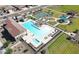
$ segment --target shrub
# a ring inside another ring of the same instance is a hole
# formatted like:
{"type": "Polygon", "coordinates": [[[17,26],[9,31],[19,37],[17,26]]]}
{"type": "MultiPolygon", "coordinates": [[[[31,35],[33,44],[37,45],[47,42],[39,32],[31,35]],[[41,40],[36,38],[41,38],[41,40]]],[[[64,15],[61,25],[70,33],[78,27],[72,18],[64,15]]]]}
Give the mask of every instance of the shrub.
{"type": "Polygon", "coordinates": [[[10,42],[11,41],[8,41],[3,44],[3,48],[9,47],[8,46],[10,42]]]}
{"type": "Polygon", "coordinates": [[[8,48],[8,50],[7,48],[5,54],[11,54],[12,53],[12,49],[8,48]]]}
{"type": "Polygon", "coordinates": [[[45,54],[46,52],[47,51],[43,50],[42,49],[41,54],[45,54]]]}
{"type": "Polygon", "coordinates": [[[37,19],[33,16],[29,16],[27,17],[34,20],[37,19]]]}
{"type": "Polygon", "coordinates": [[[70,40],[71,40],[71,37],[68,37],[65,39],[70,40]]]}

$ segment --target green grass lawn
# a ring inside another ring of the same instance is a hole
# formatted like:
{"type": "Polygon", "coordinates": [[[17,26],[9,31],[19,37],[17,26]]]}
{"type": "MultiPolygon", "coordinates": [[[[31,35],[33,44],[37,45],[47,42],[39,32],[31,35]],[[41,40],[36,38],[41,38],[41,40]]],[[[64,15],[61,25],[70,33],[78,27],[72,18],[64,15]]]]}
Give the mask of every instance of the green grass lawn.
{"type": "MultiPolygon", "coordinates": [[[[54,53],[52,54],[61,53],[65,53],[63,54],[67,53],[72,54],[73,53],[77,53],[75,54],[79,53],[79,47],[74,44],[66,39],[67,35],[65,34],[62,35],[53,43],[48,47],[48,51],[50,54],[54,53]]],[[[56,27],[62,28],[60,29],[66,30],[70,32],[75,31],[77,29],[79,29],[79,18],[74,18],[70,21],[72,21],[72,24],[68,25],[59,25],[56,27]]],[[[77,5],[70,5],[72,6],[68,5],[63,5],[65,6],[61,6],[54,8],[48,8],[50,9],[61,12],[64,12],[72,10],[76,12],[79,12],[79,6],[77,5]]],[[[57,17],[59,16],[58,14],[57,17]]],[[[58,13],[57,11],[56,13],[58,13]]],[[[56,15],[56,14],[55,13],[55,15],[56,15]]]]}
{"type": "Polygon", "coordinates": [[[52,19],[51,19],[47,22],[49,26],[52,26],[56,24],[56,22],[52,19]]]}
{"type": "Polygon", "coordinates": [[[52,10],[50,11],[53,12],[53,16],[55,17],[59,17],[62,13],[63,12],[71,11],[75,11],[75,12],[79,13],[79,5],[60,5],[62,6],[55,7],[51,6],[53,7],[50,7],[43,9],[43,11],[48,12],[48,10],[52,10]]]}
{"type": "Polygon", "coordinates": [[[52,14],[53,12],[52,17],[58,17],[63,13],[50,8],[46,8],[41,11],[49,13],[51,10],[52,14]],[[49,10],[50,10],[50,11],[49,12],[49,10]]]}
{"type": "Polygon", "coordinates": [[[64,12],[72,10],[78,12],[79,12],[79,5],[62,5],[60,6],[59,6],[55,8],[56,7],[52,8],[54,7],[48,7],[51,9],[58,10],[56,11],[64,12]]]}
{"type": "Polygon", "coordinates": [[[61,24],[56,27],[58,27],[64,30],[66,30],[70,32],[75,31],[77,29],[79,29],[79,18],[73,18],[72,20],[72,24],[68,25],[61,25],[61,24]]]}
{"type": "Polygon", "coordinates": [[[64,34],[62,35],[54,42],[48,47],[48,50],[49,54],[68,54],[66,53],[70,54],[75,53],[73,54],[78,54],[79,52],[79,47],[74,44],[66,39],[66,36],[68,35],[64,34]]]}

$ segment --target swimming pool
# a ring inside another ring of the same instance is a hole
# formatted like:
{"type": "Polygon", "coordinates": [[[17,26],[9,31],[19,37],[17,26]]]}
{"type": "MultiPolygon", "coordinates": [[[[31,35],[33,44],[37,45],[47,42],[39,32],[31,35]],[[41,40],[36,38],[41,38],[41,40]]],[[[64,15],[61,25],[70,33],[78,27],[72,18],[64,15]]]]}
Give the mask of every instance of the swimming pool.
{"type": "Polygon", "coordinates": [[[33,39],[31,43],[36,47],[37,47],[42,44],[42,42],[37,40],[38,39],[33,39]]]}
{"type": "Polygon", "coordinates": [[[69,16],[63,15],[59,17],[61,18],[60,19],[64,21],[68,20],[67,16],[68,17],[69,16]]]}
{"type": "Polygon", "coordinates": [[[27,30],[28,30],[32,33],[34,34],[35,38],[36,39],[33,39],[31,43],[36,47],[37,47],[42,44],[42,37],[48,33],[50,31],[47,29],[42,29],[37,26],[37,24],[36,26],[32,20],[30,20],[22,24],[22,27],[26,29],[27,30]]]}

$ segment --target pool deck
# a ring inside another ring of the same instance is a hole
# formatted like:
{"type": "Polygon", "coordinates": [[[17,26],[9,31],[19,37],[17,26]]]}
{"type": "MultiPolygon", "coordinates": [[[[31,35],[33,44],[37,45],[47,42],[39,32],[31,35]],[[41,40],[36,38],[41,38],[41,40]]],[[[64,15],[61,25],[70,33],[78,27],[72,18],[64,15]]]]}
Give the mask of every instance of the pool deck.
{"type": "MultiPolygon", "coordinates": [[[[33,47],[33,50],[37,52],[38,51],[46,45],[52,40],[54,39],[55,36],[56,38],[56,34],[57,36],[60,32],[60,31],[54,28],[47,25],[43,25],[41,25],[43,26],[39,28],[44,29],[45,26],[46,26],[46,30],[48,26],[48,29],[51,29],[47,34],[42,36],[41,44],[39,44],[39,45],[35,47],[32,43],[32,40],[36,37],[32,34],[35,34],[33,33],[28,29],[27,28],[27,33],[28,35],[22,37],[24,41],[26,41],[29,45],[32,49],[33,47]],[[28,39],[29,40],[26,39],[27,37],[28,39]],[[46,40],[45,38],[46,36],[46,40]],[[29,39],[29,37],[30,37],[30,38],[29,39]]],[[[27,22],[29,22],[28,20],[27,22]]],[[[26,23],[25,21],[24,23],[26,23]]],[[[23,24],[23,23],[22,22],[22,24],[23,24]]],[[[40,39],[41,39],[41,38],[40,37],[40,39]]]]}
{"type": "Polygon", "coordinates": [[[61,31],[57,29],[58,30],[53,36],[52,34],[52,38],[49,40],[51,41],[49,41],[45,44],[41,44],[40,46],[36,48],[31,44],[28,45],[37,53],[45,47],[52,41],[54,41],[57,36],[61,33],[61,31]]]}

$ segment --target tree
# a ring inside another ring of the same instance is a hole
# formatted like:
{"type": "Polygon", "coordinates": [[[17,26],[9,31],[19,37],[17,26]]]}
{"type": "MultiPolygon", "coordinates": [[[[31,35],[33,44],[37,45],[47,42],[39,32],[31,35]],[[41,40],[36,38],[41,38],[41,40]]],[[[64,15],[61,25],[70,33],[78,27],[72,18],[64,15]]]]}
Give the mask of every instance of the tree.
{"type": "Polygon", "coordinates": [[[79,30],[77,28],[74,32],[73,30],[73,33],[77,33],[79,30]]]}
{"type": "Polygon", "coordinates": [[[10,42],[11,41],[8,41],[3,44],[3,48],[9,47],[8,46],[10,42]]]}
{"type": "Polygon", "coordinates": [[[22,22],[24,22],[24,19],[22,18],[19,20],[22,22]]]}
{"type": "Polygon", "coordinates": [[[35,20],[37,19],[33,16],[28,16],[28,18],[35,20]]]}
{"type": "Polygon", "coordinates": [[[5,54],[11,54],[12,53],[12,49],[8,48],[7,47],[5,54]]]}
{"type": "Polygon", "coordinates": [[[47,51],[43,50],[42,49],[41,54],[45,54],[46,52],[47,51]]]}
{"type": "Polygon", "coordinates": [[[68,37],[65,39],[70,40],[71,40],[71,37],[68,37]]]}

